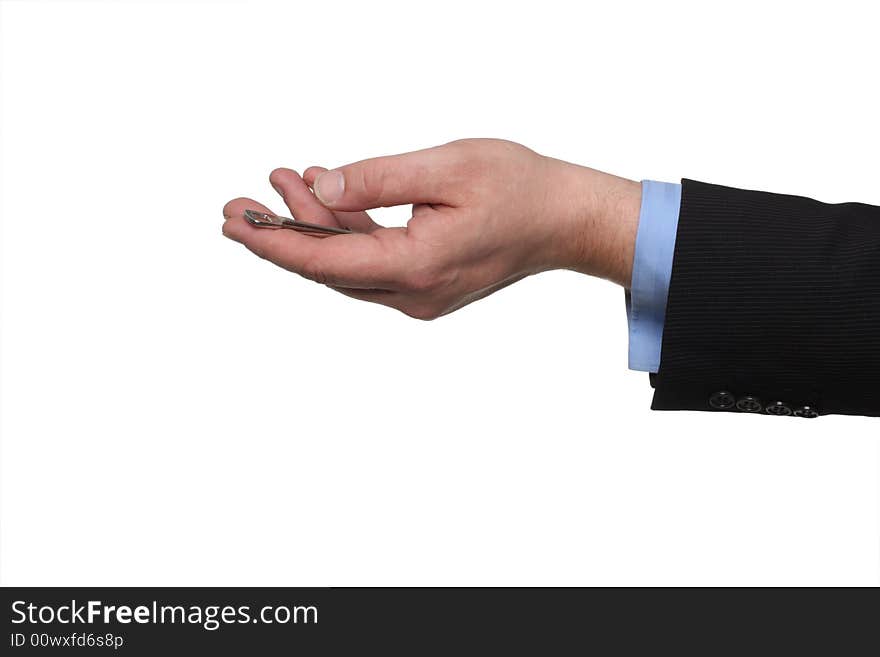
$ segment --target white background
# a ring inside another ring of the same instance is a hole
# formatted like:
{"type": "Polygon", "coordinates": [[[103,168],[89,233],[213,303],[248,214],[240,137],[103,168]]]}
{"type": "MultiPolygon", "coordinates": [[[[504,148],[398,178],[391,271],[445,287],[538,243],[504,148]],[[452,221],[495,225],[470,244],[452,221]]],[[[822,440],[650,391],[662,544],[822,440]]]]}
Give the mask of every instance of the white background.
{"type": "MultiPolygon", "coordinates": [[[[832,416],[813,421],[727,414],[651,412],[647,375],[627,371],[623,291],[569,272],[544,273],[434,323],[417,322],[386,308],[356,302],[273,267],[220,235],[223,202],[243,194],[282,210],[266,178],[275,166],[325,166],[477,136],[508,137],[544,153],[638,179],[676,180],[683,176],[730,185],[880,204],[876,22],[867,6],[739,3],[725,11],[700,3],[334,2],[275,3],[1,2],[2,82],[2,382],[2,571],[3,585],[427,585],[880,584],[880,420],[832,416]]],[[[405,208],[378,213],[380,220],[401,224],[408,216],[405,208]]]]}

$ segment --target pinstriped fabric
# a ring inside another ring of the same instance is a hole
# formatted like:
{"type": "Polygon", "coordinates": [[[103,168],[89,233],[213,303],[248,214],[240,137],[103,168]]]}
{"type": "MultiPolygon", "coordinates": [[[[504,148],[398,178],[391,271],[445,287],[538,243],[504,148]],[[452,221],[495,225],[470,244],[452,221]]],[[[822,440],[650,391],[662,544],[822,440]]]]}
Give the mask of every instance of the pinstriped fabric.
{"type": "Polygon", "coordinates": [[[825,204],[807,198],[735,189],[683,179],[682,202],[666,313],[660,368],[652,380],[656,388],[652,408],[710,410],[708,399],[713,392],[726,389],[738,395],[756,395],[766,402],[780,400],[792,406],[815,405],[821,412],[880,416],[880,208],[857,203],[825,204]]]}

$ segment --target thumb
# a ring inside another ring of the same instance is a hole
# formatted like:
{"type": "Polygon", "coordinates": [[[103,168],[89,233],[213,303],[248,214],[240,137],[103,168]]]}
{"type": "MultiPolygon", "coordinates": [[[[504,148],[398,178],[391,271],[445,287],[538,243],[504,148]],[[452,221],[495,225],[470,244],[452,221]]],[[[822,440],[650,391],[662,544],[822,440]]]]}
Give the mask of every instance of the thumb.
{"type": "Polygon", "coordinates": [[[450,204],[457,197],[458,185],[463,179],[461,173],[461,158],[458,152],[445,146],[433,148],[397,155],[372,158],[323,172],[315,180],[313,188],[316,196],[326,207],[340,211],[355,211],[414,203],[433,203],[450,204]]]}

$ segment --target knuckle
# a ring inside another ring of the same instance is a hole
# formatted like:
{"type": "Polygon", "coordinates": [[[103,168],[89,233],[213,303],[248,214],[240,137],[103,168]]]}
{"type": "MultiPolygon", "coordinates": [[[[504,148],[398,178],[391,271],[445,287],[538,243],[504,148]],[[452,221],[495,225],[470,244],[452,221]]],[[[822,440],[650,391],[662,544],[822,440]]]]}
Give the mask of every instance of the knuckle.
{"type": "Polygon", "coordinates": [[[538,154],[522,145],[512,141],[497,139],[464,139],[456,142],[452,142],[448,145],[456,155],[459,173],[470,181],[480,181],[484,184],[496,183],[507,175],[516,173],[524,167],[528,166],[538,154]]]}
{"type": "Polygon", "coordinates": [[[380,166],[369,166],[360,168],[360,185],[366,196],[370,199],[379,200],[384,198],[387,182],[387,175],[384,167],[380,166]]]}
{"type": "Polygon", "coordinates": [[[427,293],[433,291],[437,285],[434,275],[429,272],[413,272],[408,274],[405,283],[407,289],[412,292],[417,293],[427,293]]]}
{"type": "Polygon", "coordinates": [[[403,309],[403,312],[410,317],[422,321],[431,321],[437,319],[442,313],[430,305],[419,305],[403,309]]]}
{"type": "Polygon", "coordinates": [[[327,285],[331,282],[324,268],[315,260],[310,260],[304,264],[299,273],[304,277],[308,279],[323,285],[327,285]]]}
{"type": "Polygon", "coordinates": [[[445,286],[449,277],[445,275],[442,269],[436,265],[426,265],[421,267],[415,268],[405,274],[404,281],[405,288],[409,291],[418,294],[426,294],[436,292],[445,286]]]}
{"type": "Polygon", "coordinates": [[[479,166],[486,158],[486,149],[481,139],[464,139],[452,142],[446,145],[459,166],[470,167],[468,168],[479,166]]]}
{"type": "Polygon", "coordinates": [[[492,138],[467,138],[450,142],[447,146],[456,151],[461,157],[478,159],[481,158],[493,158],[510,156],[512,154],[528,151],[530,150],[518,143],[508,140],[492,138]]]}

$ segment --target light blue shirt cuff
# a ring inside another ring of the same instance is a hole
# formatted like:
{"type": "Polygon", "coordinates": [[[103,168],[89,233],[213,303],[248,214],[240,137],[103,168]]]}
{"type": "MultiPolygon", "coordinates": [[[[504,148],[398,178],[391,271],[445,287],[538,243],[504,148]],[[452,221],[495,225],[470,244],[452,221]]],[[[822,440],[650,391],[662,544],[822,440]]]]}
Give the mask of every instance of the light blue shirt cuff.
{"type": "Polygon", "coordinates": [[[635,246],[631,286],[625,296],[629,336],[628,365],[631,370],[657,372],[659,367],[667,301],[681,201],[681,185],[646,180],[641,182],[642,188],[641,206],[635,246]]]}

